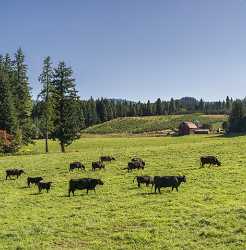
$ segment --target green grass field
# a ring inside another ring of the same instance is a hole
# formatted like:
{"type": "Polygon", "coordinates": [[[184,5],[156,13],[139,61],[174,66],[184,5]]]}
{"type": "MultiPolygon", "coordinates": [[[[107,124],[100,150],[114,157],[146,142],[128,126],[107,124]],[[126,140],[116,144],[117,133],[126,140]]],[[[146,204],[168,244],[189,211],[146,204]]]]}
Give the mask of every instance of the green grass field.
{"type": "Polygon", "coordinates": [[[163,130],[168,129],[173,129],[178,128],[180,123],[183,121],[198,121],[202,123],[212,124],[214,129],[221,127],[223,121],[227,121],[227,117],[224,115],[214,115],[192,114],[186,115],[168,115],[156,116],[134,117],[127,117],[114,119],[110,121],[93,126],[86,129],[81,132],[85,133],[98,134],[130,133],[137,134],[163,130]]]}
{"type": "Polygon", "coordinates": [[[60,153],[58,145],[54,142],[50,143],[51,153],[43,155],[44,143],[39,141],[33,146],[23,149],[23,153],[31,155],[8,156],[0,158],[0,164],[2,173],[0,195],[0,249],[124,249],[205,249],[216,249],[246,250],[246,244],[246,136],[228,138],[209,135],[201,136],[171,137],[107,138],[103,137],[83,138],[70,146],[65,154],[60,153]],[[180,186],[179,192],[162,189],[162,194],[151,194],[151,188],[143,187],[139,188],[132,181],[135,175],[186,175],[188,181],[180,186]],[[68,179],[80,177],[92,177],[101,178],[105,183],[94,192],[77,191],[74,197],[68,197],[68,179]],[[26,176],[43,176],[46,180],[55,182],[50,193],[37,194],[37,187],[26,188],[26,176]],[[103,154],[109,154],[116,157],[117,161],[107,165],[106,170],[92,172],[90,163],[103,154]],[[199,157],[205,154],[217,155],[222,162],[222,166],[217,168],[199,168],[199,157]],[[131,173],[121,170],[132,156],[142,157],[146,162],[145,170],[135,171],[131,173]],[[13,167],[23,167],[27,173],[17,180],[11,180],[5,181],[5,169],[13,167]],[[86,164],[87,172],[78,171],[68,172],[68,164],[76,159],[86,164]]]}

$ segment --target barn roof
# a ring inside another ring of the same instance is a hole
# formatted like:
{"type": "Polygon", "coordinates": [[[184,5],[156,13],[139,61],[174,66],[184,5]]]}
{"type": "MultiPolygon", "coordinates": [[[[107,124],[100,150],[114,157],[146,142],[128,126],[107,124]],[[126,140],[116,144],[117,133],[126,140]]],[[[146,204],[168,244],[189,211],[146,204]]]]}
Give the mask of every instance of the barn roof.
{"type": "Polygon", "coordinates": [[[197,129],[196,123],[195,125],[193,122],[186,121],[184,122],[183,123],[183,124],[187,125],[189,129],[197,129]]]}

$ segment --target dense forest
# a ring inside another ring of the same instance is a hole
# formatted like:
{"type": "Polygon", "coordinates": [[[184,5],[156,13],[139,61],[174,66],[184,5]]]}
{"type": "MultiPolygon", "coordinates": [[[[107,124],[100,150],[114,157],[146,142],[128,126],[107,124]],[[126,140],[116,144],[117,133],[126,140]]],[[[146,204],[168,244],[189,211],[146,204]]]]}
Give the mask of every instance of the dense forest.
{"type": "MultiPolygon", "coordinates": [[[[41,91],[37,98],[33,99],[27,73],[28,69],[23,51],[19,48],[12,58],[9,54],[4,55],[0,55],[0,129],[8,132],[14,139],[10,145],[4,145],[0,141],[0,150],[8,152],[17,150],[20,145],[31,143],[33,139],[42,138],[47,138],[58,139],[60,143],[62,151],[65,152],[65,146],[71,144],[73,140],[79,137],[80,132],[83,128],[119,117],[125,117],[176,114],[184,114],[198,112],[209,114],[230,114],[229,123],[225,125],[228,131],[237,132],[242,132],[246,130],[246,104],[245,100],[233,100],[228,95],[224,100],[213,102],[198,100],[192,97],[185,97],[178,99],[162,100],[159,98],[154,102],[136,102],[125,100],[103,98],[97,99],[81,100],[78,95],[76,89],[75,81],[71,67],[67,67],[65,62],[60,62],[57,66],[53,66],[52,62],[50,57],[46,57],[43,62],[43,67],[40,71],[39,81],[41,87],[41,91]]],[[[48,144],[46,143],[46,152],[48,152],[48,144]]]]}

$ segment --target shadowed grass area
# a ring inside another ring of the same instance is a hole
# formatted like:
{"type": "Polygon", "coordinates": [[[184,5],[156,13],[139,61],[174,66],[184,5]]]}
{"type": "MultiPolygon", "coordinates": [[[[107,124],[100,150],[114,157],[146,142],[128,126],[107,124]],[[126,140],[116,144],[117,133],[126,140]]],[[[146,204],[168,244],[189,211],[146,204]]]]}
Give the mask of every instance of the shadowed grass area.
{"type": "Polygon", "coordinates": [[[110,121],[93,126],[83,130],[83,133],[99,134],[130,133],[136,134],[148,132],[159,131],[167,129],[173,129],[178,128],[180,123],[184,121],[198,121],[202,123],[211,124],[215,129],[222,126],[223,121],[227,121],[227,117],[224,115],[213,115],[191,114],[187,114],[185,115],[168,115],[156,116],[134,117],[127,117],[114,119],[110,121]]]}
{"type": "Polygon", "coordinates": [[[149,137],[129,138],[83,138],[70,146],[65,154],[59,153],[59,145],[55,142],[50,143],[51,152],[47,154],[42,154],[44,147],[43,142],[39,141],[34,145],[24,148],[23,151],[36,154],[0,157],[0,164],[2,171],[0,195],[1,199],[0,208],[1,227],[0,234],[0,249],[57,249],[188,249],[246,249],[245,229],[246,217],[246,171],[245,167],[246,157],[246,137],[223,138],[209,135],[205,136],[192,136],[169,138],[153,138],[149,137]],[[145,187],[137,188],[137,184],[133,182],[134,175],[186,175],[188,182],[180,185],[179,192],[162,189],[162,194],[153,194],[150,188],[145,187]],[[96,193],[90,190],[88,196],[85,191],[76,191],[74,197],[68,197],[68,179],[80,177],[91,177],[100,178],[104,181],[104,185],[97,188],[96,193]],[[43,176],[45,180],[55,182],[49,194],[44,191],[39,195],[36,187],[26,188],[26,176],[43,176]],[[115,155],[117,161],[107,164],[105,170],[92,172],[90,163],[103,154],[115,155]],[[146,162],[146,169],[129,173],[122,170],[132,156],[142,157],[146,162]],[[199,157],[205,154],[217,155],[222,162],[222,167],[207,168],[200,168],[199,157]],[[5,181],[4,170],[11,167],[23,167],[28,174],[22,176],[17,180],[11,180],[5,181]],[[72,161],[80,161],[85,163],[87,172],[76,171],[68,172],[68,164],[72,161]]]}

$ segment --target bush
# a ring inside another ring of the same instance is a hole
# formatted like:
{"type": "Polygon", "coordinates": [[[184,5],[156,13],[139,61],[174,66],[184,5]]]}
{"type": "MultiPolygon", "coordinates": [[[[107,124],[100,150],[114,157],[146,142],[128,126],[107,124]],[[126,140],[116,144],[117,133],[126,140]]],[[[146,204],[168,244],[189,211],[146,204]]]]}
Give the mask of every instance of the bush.
{"type": "Polygon", "coordinates": [[[19,145],[15,140],[13,141],[9,144],[5,144],[3,140],[1,138],[0,140],[0,153],[7,154],[11,154],[15,153],[19,150],[20,146],[19,145]]]}
{"type": "Polygon", "coordinates": [[[203,126],[200,128],[205,129],[209,129],[211,131],[213,128],[212,124],[208,124],[206,123],[201,125],[203,126]]]}

